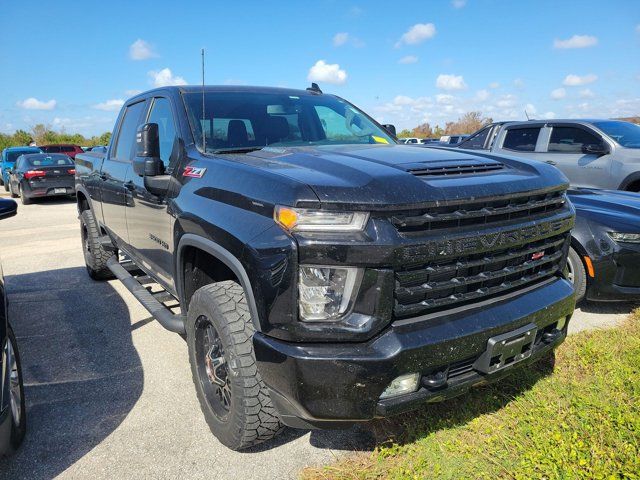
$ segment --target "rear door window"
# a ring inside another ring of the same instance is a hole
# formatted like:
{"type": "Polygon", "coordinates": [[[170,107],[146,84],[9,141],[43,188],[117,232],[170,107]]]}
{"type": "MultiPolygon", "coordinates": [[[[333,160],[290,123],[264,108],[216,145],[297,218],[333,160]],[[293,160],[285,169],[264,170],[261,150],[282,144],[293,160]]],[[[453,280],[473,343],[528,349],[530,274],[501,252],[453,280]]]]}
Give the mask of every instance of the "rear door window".
{"type": "Polygon", "coordinates": [[[143,101],[132,105],[126,108],[119,132],[115,149],[114,158],[121,161],[131,161],[132,157],[135,138],[137,129],[140,123],[141,116],[145,102],[143,101]]]}
{"type": "Polygon", "coordinates": [[[534,127],[532,128],[514,128],[507,130],[502,148],[510,150],[526,152],[534,152],[541,128],[539,127],[534,127]]]}
{"type": "Polygon", "coordinates": [[[583,153],[585,145],[602,145],[602,140],[595,135],[583,129],[574,127],[553,127],[551,134],[548,148],[548,152],[563,153],[583,153]]]}

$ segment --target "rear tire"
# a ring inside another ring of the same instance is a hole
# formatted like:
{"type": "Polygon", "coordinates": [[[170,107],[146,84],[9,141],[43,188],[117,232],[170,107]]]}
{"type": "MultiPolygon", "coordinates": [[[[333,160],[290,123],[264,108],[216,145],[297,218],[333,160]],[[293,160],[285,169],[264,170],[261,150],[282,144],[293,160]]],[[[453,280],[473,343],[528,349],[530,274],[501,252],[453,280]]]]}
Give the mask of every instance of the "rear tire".
{"type": "Polygon", "coordinates": [[[3,184],[5,191],[9,191],[9,189],[8,184],[3,182],[3,184]]]}
{"type": "Polygon", "coordinates": [[[567,267],[569,276],[569,280],[573,283],[576,294],[576,303],[581,302],[584,298],[586,293],[587,281],[586,271],[582,260],[576,251],[570,246],[567,262],[567,267]]]}
{"type": "Polygon", "coordinates": [[[9,451],[4,453],[10,454],[16,451],[24,439],[26,432],[26,410],[23,381],[20,357],[18,352],[16,339],[13,330],[9,327],[8,332],[7,351],[6,349],[7,366],[10,370],[9,377],[9,383],[7,391],[9,398],[9,414],[11,418],[11,429],[9,447],[9,451]]]}
{"type": "Polygon", "coordinates": [[[268,391],[258,372],[253,347],[252,338],[255,331],[242,287],[234,281],[225,281],[201,287],[193,294],[189,306],[186,325],[188,350],[194,384],[203,414],[212,432],[221,443],[234,450],[241,450],[271,439],[280,433],[284,428],[269,397],[268,391]]]}
{"type": "Polygon", "coordinates": [[[81,236],[86,268],[90,277],[95,280],[104,280],[113,278],[113,275],[107,266],[107,262],[116,252],[106,250],[100,242],[100,234],[97,223],[91,210],[87,209],[81,213],[80,218],[81,236]]]}
{"type": "Polygon", "coordinates": [[[11,183],[9,183],[9,190],[11,198],[17,198],[18,196],[13,190],[13,188],[11,183]]]}
{"type": "Polygon", "coordinates": [[[32,200],[25,194],[23,189],[21,188],[23,187],[19,187],[19,193],[22,205],[28,205],[32,203],[32,200]]]}

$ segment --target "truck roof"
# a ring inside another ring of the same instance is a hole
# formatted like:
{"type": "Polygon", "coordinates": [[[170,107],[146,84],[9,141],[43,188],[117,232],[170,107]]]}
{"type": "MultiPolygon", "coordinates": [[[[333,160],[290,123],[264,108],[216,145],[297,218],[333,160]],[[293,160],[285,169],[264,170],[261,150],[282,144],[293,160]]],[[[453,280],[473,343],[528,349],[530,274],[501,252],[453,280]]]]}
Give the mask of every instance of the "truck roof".
{"type": "Polygon", "coordinates": [[[227,92],[264,93],[290,95],[301,96],[316,95],[317,93],[308,91],[303,89],[299,89],[276,87],[254,86],[224,85],[205,85],[204,87],[200,85],[192,85],[188,86],[172,86],[162,87],[146,91],[139,94],[132,98],[144,96],[154,92],[167,91],[172,91],[180,93],[200,93],[204,90],[205,93],[214,92],[227,92]]]}

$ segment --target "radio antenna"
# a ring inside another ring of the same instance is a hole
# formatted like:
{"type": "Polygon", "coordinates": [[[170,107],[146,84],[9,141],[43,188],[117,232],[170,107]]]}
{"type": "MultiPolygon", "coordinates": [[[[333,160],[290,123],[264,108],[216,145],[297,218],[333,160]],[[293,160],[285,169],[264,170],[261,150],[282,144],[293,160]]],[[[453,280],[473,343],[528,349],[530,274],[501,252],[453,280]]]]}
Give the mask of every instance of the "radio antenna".
{"type": "Polygon", "coordinates": [[[205,50],[203,47],[201,50],[201,57],[202,79],[202,123],[201,127],[202,129],[202,147],[203,153],[206,153],[206,129],[205,124],[206,120],[205,111],[205,69],[204,71],[205,65],[205,50]]]}
{"type": "Polygon", "coordinates": [[[525,108],[524,113],[525,111],[525,115],[528,121],[530,120],[530,118],[525,108]]]}

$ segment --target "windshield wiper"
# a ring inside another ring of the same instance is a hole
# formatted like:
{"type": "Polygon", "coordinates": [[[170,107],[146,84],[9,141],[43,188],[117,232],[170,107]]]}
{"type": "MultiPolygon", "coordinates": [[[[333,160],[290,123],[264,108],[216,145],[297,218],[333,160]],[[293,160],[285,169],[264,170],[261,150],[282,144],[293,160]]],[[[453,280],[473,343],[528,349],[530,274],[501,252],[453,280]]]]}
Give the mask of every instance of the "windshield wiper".
{"type": "Polygon", "coordinates": [[[234,147],[214,150],[210,153],[217,154],[226,154],[243,153],[247,153],[260,150],[264,148],[263,146],[250,146],[246,147],[234,147]]]}

